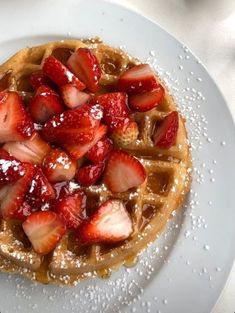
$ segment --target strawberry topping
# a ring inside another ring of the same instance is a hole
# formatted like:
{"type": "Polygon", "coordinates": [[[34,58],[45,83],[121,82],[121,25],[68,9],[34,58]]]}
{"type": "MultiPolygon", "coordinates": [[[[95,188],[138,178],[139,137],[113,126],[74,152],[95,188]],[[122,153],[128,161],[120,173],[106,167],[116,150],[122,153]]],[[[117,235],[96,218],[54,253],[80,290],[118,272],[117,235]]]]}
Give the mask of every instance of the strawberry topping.
{"type": "Polygon", "coordinates": [[[79,190],[71,194],[66,195],[60,198],[55,206],[55,211],[61,219],[62,220],[63,220],[66,225],[68,229],[76,229],[83,221],[85,217],[86,197],[85,193],[83,191],[79,190]]]}
{"type": "Polygon", "coordinates": [[[158,147],[165,149],[167,149],[174,145],[176,141],[177,134],[179,125],[179,116],[177,111],[174,111],[167,115],[160,124],[160,125],[155,126],[153,137],[154,144],[158,147]]]}
{"type": "Polygon", "coordinates": [[[66,230],[66,228],[64,224],[61,220],[56,213],[47,211],[40,211],[31,214],[22,225],[24,231],[31,243],[34,249],[38,254],[45,255],[52,251],[60,241],[66,230]]]}
{"type": "Polygon", "coordinates": [[[76,174],[75,178],[77,182],[84,186],[88,186],[93,185],[99,180],[104,170],[104,164],[102,163],[98,163],[100,164],[89,165],[79,168],[77,173],[76,174]]]}
{"type": "Polygon", "coordinates": [[[90,49],[86,48],[80,48],[74,52],[69,58],[67,62],[67,64],[69,68],[86,86],[89,91],[94,93],[98,91],[99,87],[99,80],[101,76],[101,70],[100,65],[96,57],[92,51],[90,49]]]}
{"type": "Polygon", "coordinates": [[[0,144],[9,141],[13,141],[24,140],[29,139],[32,135],[34,131],[33,123],[31,119],[24,109],[22,101],[17,92],[10,91],[0,92],[0,144]]]}
{"type": "Polygon", "coordinates": [[[79,90],[83,90],[86,86],[72,73],[69,70],[69,69],[53,56],[50,56],[45,59],[42,70],[43,70],[44,75],[48,77],[55,83],[60,87],[61,86],[71,83],[76,86],[79,90]]]}
{"type": "Polygon", "coordinates": [[[105,137],[104,138],[100,140],[87,152],[86,157],[88,159],[94,163],[99,163],[105,160],[107,156],[108,156],[112,148],[112,141],[109,139],[105,137]]]}
{"type": "Polygon", "coordinates": [[[124,192],[131,188],[140,186],[144,182],[146,177],[146,173],[144,168],[142,164],[134,157],[130,155],[125,152],[116,150],[111,153],[109,160],[108,159],[104,175],[104,181],[108,188],[114,193],[120,192],[124,192]]]}
{"type": "Polygon", "coordinates": [[[53,116],[61,113],[65,110],[60,99],[58,95],[53,90],[48,87],[44,85],[43,85],[38,88],[36,93],[29,106],[29,111],[34,121],[39,123],[43,123],[45,122],[53,116]]]}
{"type": "Polygon", "coordinates": [[[150,110],[154,108],[159,104],[160,104],[164,97],[164,90],[162,86],[160,84],[157,88],[152,91],[148,92],[145,92],[141,94],[131,95],[129,99],[129,104],[130,108],[134,111],[141,112],[145,112],[150,110]]]}
{"type": "Polygon", "coordinates": [[[87,93],[80,91],[77,87],[72,84],[68,84],[63,86],[60,88],[61,95],[65,104],[68,108],[73,109],[81,106],[89,101],[91,97],[91,95],[87,93]]]}
{"type": "Polygon", "coordinates": [[[76,168],[76,162],[67,155],[67,153],[62,150],[58,149],[52,149],[49,153],[45,158],[43,164],[43,170],[47,178],[50,182],[54,182],[67,181],[71,180],[75,176],[76,168]]]}
{"type": "Polygon", "coordinates": [[[117,87],[120,91],[124,91],[130,93],[140,93],[144,92],[151,91],[157,87],[158,85],[155,75],[151,68],[148,64],[141,64],[133,67],[128,70],[121,75],[117,83],[117,87]]]}
{"type": "Polygon", "coordinates": [[[78,230],[77,235],[78,239],[82,244],[105,243],[114,243],[122,241],[128,238],[131,234],[133,230],[132,222],[130,217],[124,205],[121,201],[117,200],[108,200],[99,207],[95,212],[78,230]]]}

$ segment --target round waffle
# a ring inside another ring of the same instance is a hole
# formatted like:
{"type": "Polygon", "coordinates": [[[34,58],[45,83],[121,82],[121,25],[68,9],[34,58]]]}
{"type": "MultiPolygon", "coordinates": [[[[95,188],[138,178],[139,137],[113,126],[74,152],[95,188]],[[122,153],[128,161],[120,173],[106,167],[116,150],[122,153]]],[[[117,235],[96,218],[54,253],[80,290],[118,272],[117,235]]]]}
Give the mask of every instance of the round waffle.
{"type": "MultiPolygon", "coordinates": [[[[180,117],[179,128],[175,145],[168,149],[160,149],[154,146],[151,137],[154,125],[162,120],[169,112],[177,110],[176,104],[165,88],[166,93],[163,102],[153,110],[143,113],[135,113],[134,118],[139,128],[139,135],[136,141],[122,149],[135,156],[140,160],[146,169],[147,177],[146,181],[139,187],[123,193],[113,194],[102,184],[84,188],[88,199],[87,205],[89,210],[94,209],[108,199],[113,198],[120,199],[125,203],[133,221],[134,231],[131,237],[118,245],[108,245],[96,244],[89,246],[80,246],[74,242],[73,233],[68,233],[64,236],[59,244],[51,254],[43,257],[35,253],[28,241],[24,237],[21,225],[13,221],[2,221],[0,232],[0,271],[5,272],[18,273],[44,283],[73,284],[86,277],[105,276],[121,265],[129,265],[146,245],[155,239],[162,230],[170,218],[173,211],[180,207],[189,189],[191,178],[191,160],[184,118],[180,117]]],[[[104,44],[98,39],[90,40],[67,40],[49,43],[36,47],[23,49],[0,66],[0,91],[7,89],[17,91],[27,103],[33,94],[29,81],[30,74],[41,69],[44,59],[52,54],[64,64],[72,52],[81,47],[91,48],[96,55],[101,65],[102,75],[100,80],[101,92],[111,91],[120,74],[140,62],[128,55],[122,50],[110,47],[104,44]]]]}

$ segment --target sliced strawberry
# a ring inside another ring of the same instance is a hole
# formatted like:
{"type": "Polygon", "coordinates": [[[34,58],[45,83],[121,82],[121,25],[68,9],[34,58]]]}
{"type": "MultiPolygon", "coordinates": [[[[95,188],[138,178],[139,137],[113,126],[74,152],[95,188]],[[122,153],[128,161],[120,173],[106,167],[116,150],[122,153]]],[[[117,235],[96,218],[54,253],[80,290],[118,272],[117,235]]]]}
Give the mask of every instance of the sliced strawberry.
{"type": "Polygon", "coordinates": [[[110,158],[108,159],[104,175],[104,181],[107,186],[113,193],[120,192],[124,192],[131,188],[140,186],[144,182],[146,177],[146,173],[144,168],[142,164],[134,157],[123,151],[116,151],[111,152],[110,158]]]}
{"type": "Polygon", "coordinates": [[[42,162],[44,158],[49,152],[51,148],[50,147],[39,135],[39,134],[35,132],[33,136],[28,140],[19,142],[8,142],[2,147],[12,155],[21,161],[26,162],[28,162],[34,164],[42,164],[42,162]]]}
{"type": "Polygon", "coordinates": [[[78,79],[74,74],[69,71],[69,69],[53,56],[51,55],[45,59],[42,70],[44,74],[48,77],[60,87],[67,84],[71,83],[76,86],[79,90],[82,90],[86,88],[85,84],[78,79]]]}
{"type": "Polygon", "coordinates": [[[11,141],[25,140],[31,137],[34,131],[33,123],[29,116],[24,109],[22,101],[17,92],[9,91],[4,92],[0,92],[0,143],[11,141]]]}
{"type": "Polygon", "coordinates": [[[98,91],[99,87],[99,80],[101,76],[101,70],[100,65],[96,57],[92,51],[90,49],[86,48],[80,48],[74,52],[69,58],[67,62],[67,64],[69,68],[86,86],[89,91],[94,93],[98,91]]]}
{"type": "Polygon", "coordinates": [[[42,204],[46,202],[48,202],[55,198],[55,192],[52,186],[49,182],[47,178],[40,167],[36,167],[34,176],[26,196],[26,199],[29,204],[34,205],[42,204]]]}
{"type": "Polygon", "coordinates": [[[0,148],[0,185],[11,183],[16,181],[24,176],[24,175],[26,171],[24,164],[20,162],[20,161],[9,155],[9,153],[4,150],[0,148]]]}
{"type": "Polygon", "coordinates": [[[91,128],[92,127],[87,127],[85,128],[81,128],[57,129],[55,133],[56,137],[57,138],[53,141],[55,142],[62,145],[65,143],[68,144],[86,144],[92,141],[94,138],[97,127],[91,128]]]}
{"type": "Polygon", "coordinates": [[[36,212],[30,215],[22,225],[25,233],[32,244],[33,248],[38,254],[45,255],[51,252],[56,246],[61,239],[65,232],[66,228],[64,224],[60,219],[55,212],[45,211],[39,211],[41,212],[36,212]]]}
{"type": "Polygon", "coordinates": [[[45,122],[53,116],[61,113],[64,111],[64,107],[57,93],[56,93],[51,89],[48,87],[44,85],[43,85],[38,88],[36,93],[29,105],[29,111],[34,121],[39,123],[43,123],[45,122]]]}
{"type": "Polygon", "coordinates": [[[164,97],[164,89],[159,83],[159,86],[155,89],[153,91],[141,93],[142,94],[131,95],[129,98],[129,104],[130,108],[134,111],[141,112],[145,112],[150,110],[157,106],[159,104],[160,104],[164,97]]]}
{"type": "Polygon", "coordinates": [[[89,141],[93,140],[95,131],[98,126],[103,115],[103,109],[98,105],[83,105],[83,106],[73,110],[66,111],[59,115],[54,117],[47,122],[44,126],[42,130],[42,134],[45,139],[50,142],[55,142],[59,144],[67,143],[70,144],[89,142],[89,141]]]}
{"type": "Polygon", "coordinates": [[[78,169],[75,178],[77,182],[84,186],[88,186],[93,185],[99,180],[104,170],[104,163],[101,163],[97,164],[84,166],[78,169]]]}
{"type": "Polygon", "coordinates": [[[137,123],[133,121],[129,118],[125,118],[123,119],[119,119],[116,123],[116,120],[113,121],[111,135],[112,138],[115,143],[120,146],[126,146],[136,141],[138,137],[139,132],[137,123]]]}
{"type": "Polygon", "coordinates": [[[79,90],[77,87],[71,84],[69,84],[62,86],[60,89],[61,95],[65,104],[68,108],[73,109],[79,107],[84,104],[88,102],[91,97],[91,95],[87,93],[80,91],[79,90]]]}
{"type": "Polygon", "coordinates": [[[51,82],[52,83],[49,79],[49,78],[45,76],[41,70],[35,72],[33,72],[30,77],[30,83],[32,87],[36,90],[41,86],[43,85],[50,86],[51,86],[51,82]]]}
{"type": "Polygon", "coordinates": [[[55,211],[61,219],[66,225],[68,229],[75,229],[81,224],[85,217],[86,197],[85,193],[83,191],[79,190],[69,195],[64,195],[66,196],[60,198],[55,206],[55,211]]]}
{"type": "Polygon", "coordinates": [[[35,211],[38,209],[34,207],[34,208],[25,201],[24,201],[22,205],[17,209],[12,218],[15,219],[23,221],[30,215],[35,211]]]}
{"type": "Polygon", "coordinates": [[[109,200],[102,204],[92,216],[78,229],[77,236],[79,240],[82,244],[107,243],[107,244],[114,243],[122,241],[126,239],[130,236],[133,231],[133,227],[131,219],[123,203],[119,200],[112,199],[114,200],[109,200]]]}
{"type": "Polygon", "coordinates": [[[84,144],[66,144],[68,143],[63,144],[64,149],[75,159],[77,160],[83,157],[98,141],[104,137],[107,132],[108,129],[106,125],[100,125],[95,132],[95,136],[93,140],[91,142],[84,144]]]}
{"type": "Polygon", "coordinates": [[[112,141],[106,137],[100,140],[87,152],[86,157],[88,159],[94,163],[99,163],[105,160],[112,148],[112,141]]]}
{"type": "Polygon", "coordinates": [[[33,165],[32,165],[25,163],[25,169],[26,171],[24,176],[14,183],[5,186],[1,188],[0,192],[1,204],[1,213],[4,219],[14,218],[14,215],[24,202],[24,197],[28,190],[34,175],[34,169],[33,165]]]}
{"type": "Polygon", "coordinates": [[[150,91],[154,89],[158,86],[158,81],[157,83],[156,77],[150,66],[147,64],[141,64],[133,67],[129,69],[120,76],[117,83],[117,87],[120,91],[124,91],[130,93],[140,93],[150,91]]]}
{"type": "Polygon", "coordinates": [[[161,148],[165,149],[169,148],[173,145],[175,144],[178,130],[179,126],[179,116],[177,111],[173,111],[163,119],[159,126],[155,126],[155,128],[153,136],[154,145],[161,148]]]}
{"type": "Polygon", "coordinates": [[[112,92],[114,93],[109,93],[96,96],[93,101],[98,104],[102,107],[104,111],[104,115],[103,117],[106,124],[110,127],[112,126],[113,120],[115,118],[120,118],[128,117],[130,112],[129,111],[127,104],[128,101],[127,94],[122,92],[112,92]]]}
{"type": "Polygon", "coordinates": [[[44,172],[47,178],[50,182],[56,182],[72,180],[75,175],[76,169],[76,162],[68,156],[68,154],[62,150],[58,149],[52,149],[46,157],[44,158],[43,167],[44,172]]]}

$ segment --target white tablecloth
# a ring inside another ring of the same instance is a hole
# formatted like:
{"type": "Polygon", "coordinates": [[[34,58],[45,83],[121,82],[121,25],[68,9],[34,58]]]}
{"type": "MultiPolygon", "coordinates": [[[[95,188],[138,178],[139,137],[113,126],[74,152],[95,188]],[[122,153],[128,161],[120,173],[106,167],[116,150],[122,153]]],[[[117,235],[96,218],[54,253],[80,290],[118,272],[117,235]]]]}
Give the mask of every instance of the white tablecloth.
{"type": "MultiPolygon", "coordinates": [[[[181,41],[183,41],[201,60],[221,90],[235,119],[235,0],[140,0],[115,0],[115,2],[125,5],[137,11],[155,21],[181,41]]],[[[226,285],[212,313],[231,313],[235,312],[235,263],[226,285]]]]}

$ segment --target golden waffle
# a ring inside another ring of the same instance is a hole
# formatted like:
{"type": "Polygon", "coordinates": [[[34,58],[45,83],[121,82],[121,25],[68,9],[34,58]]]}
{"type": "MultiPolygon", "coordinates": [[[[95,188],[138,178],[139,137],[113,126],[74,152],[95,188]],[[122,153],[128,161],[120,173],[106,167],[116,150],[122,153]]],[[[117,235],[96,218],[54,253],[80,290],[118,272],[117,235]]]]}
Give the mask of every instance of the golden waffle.
{"type": "MultiPolygon", "coordinates": [[[[137,141],[132,144],[122,148],[138,158],[144,164],[147,174],[147,179],[139,188],[118,194],[113,194],[102,184],[84,188],[88,198],[87,210],[91,212],[107,199],[112,198],[122,199],[131,215],[134,226],[134,231],[131,238],[117,245],[110,246],[97,244],[86,247],[75,245],[72,233],[67,233],[56,248],[49,256],[43,257],[36,254],[22,232],[21,226],[13,222],[2,221],[0,236],[0,270],[4,272],[18,273],[45,283],[70,284],[74,283],[85,277],[91,277],[107,275],[112,269],[116,269],[123,264],[129,264],[144,247],[156,238],[171,217],[171,213],[181,205],[189,189],[191,178],[191,161],[186,131],[183,118],[180,117],[179,129],[176,144],[169,149],[159,149],[153,146],[151,136],[154,124],[159,122],[170,112],[178,109],[166,89],[165,98],[157,108],[145,113],[135,113],[134,117],[139,127],[139,136],[137,141]]],[[[116,81],[119,75],[132,66],[139,63],[137,59],[133,59],[121,50],[112,48],[104,44],[98,39],[81,41],[77,40],[66,40],[58,42],[52,42],[36,47],[23,49],[0,66],[0,90],[8,89],[18,91],[24,98],[26,102],[32,97],[32,90],[28,81],[31,73],[41,69],[44,59],[52,54],[65,64],[71,52],[80,47],[88,47],[92,49],[100,62],[102,70],[101,83],[103,92],[112,90],[112,86],[116,81]]]]}

